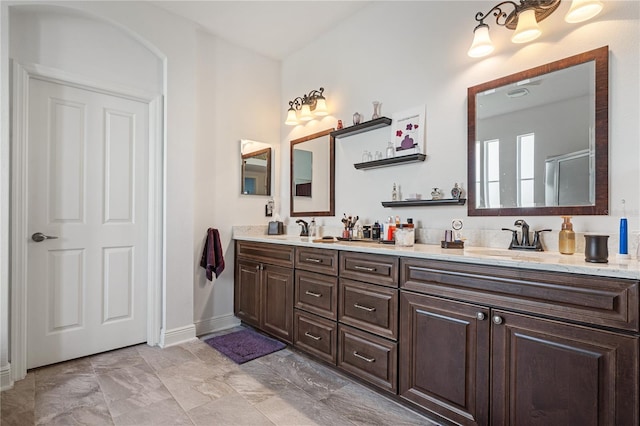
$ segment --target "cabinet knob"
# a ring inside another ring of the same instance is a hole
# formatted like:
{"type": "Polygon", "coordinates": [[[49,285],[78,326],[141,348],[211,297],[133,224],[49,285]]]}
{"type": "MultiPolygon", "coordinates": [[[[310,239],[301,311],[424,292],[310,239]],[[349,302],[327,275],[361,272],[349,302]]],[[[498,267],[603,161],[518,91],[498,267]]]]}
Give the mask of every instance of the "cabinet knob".
{"type": "Polygon", "coordinates": [[[503,318],[497,315],[496,315],[494,316],[493,317],[493,322],[498,325],[503,323],[503,318]]]}
{"type": "Polygon", "coordinates": [[[476,314],[476,318],[481,321],[485,319],[486,317],[486,316],[483,312],[479,312],[476,314]]]}

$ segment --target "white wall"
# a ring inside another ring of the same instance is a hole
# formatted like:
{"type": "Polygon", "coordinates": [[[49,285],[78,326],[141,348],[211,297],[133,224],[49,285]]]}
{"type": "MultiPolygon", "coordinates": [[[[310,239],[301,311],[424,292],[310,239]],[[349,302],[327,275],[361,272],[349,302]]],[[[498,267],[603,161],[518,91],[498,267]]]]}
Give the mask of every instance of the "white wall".
{"type": "Polygon", "coordinates": [[[275,171],[273,188],[277,189],[280,182],[281,152],[279,145],[280,131],[280,64],[276,61],[253,53],[200,31],[197,40],[198,53],[197,82],[198,86],[197,107],[198,122],[197,135],[199,142],[196,149],[194,187],[195,192],[194,227],[195,238],[192,250],[198,262],[193,264],[195,276],[195,289],[193,294],[194,320],[198,335],[234,324],[238,321],[233,317],[234,250],[231,231],[232,225],[255,224],[266,224],[265,207],[269,196],[241,195],[241,162],[240,139],[248,139],[272,144],[272,166],[275,171]],[[212,283],[207,281],[204,270],[198,266],[203,247],[206,231],[210,226],[219,229],[226,262],[225,271],[212,283]]]}
{"type": "MultiPolygon", "coordinates": [[[[8,122],[8,60],[10,56],[20,62],[41,64],[124,86],[133,86],[149,92],[163,93],[165,97],[165,240],[166,250],[164,307],[165,315],[164,330],[176,339],[186,338],[194,332],[193,325],[204,327],[203,332],[235,322],[233,318],[233,248],[231,240],[231,224],[266,223],[263,212],[268,197],[240,196],[240,139],[247,138],[274,144],[275,185],[279,185],[280,89],[280,67],[278,63],[199,31],[194,24],[144,2],[49,2],[45,5],[29,4],[3,4],[1,18],[12,25],[11,38],[4,24],[2,51],[2,153],[8,152],[9,143],[6,130],[8,122]],[[198,266],[205,233],[208,226],[218,227],[221,233],[228,266],[215,284],[205,283],[204,270],[198,266]],[[142,64],[132,69],[132,62],[142,64]]],[[[5,309],[9,297],[8,254],[4,245],[8,231],[8,208],[3,208],[2,225],[3,238],[2,257],[1,367],[5,368],[7,361],[9,310],[5,309]]],[[[8,199],[8,162],[3,159],[2,184],[2,202],[8,199]]]]}
{"type": "MultiPolygon", "coordinates": [[[[562,2],[558,10],[540,24],[544,34],[537,40],[525,45],[514,45],[509,40],[512,32],[489,22],[491,36],[497,48],[493,54],[480,60],[469,58],[466,53],[471,43],[476,11],[486,12],[494,5],[493,1],[427,1],[423,2],[373,2],[328,33],[282,61],[282,91],[284,100],[290,99],[323,85],[332,117],[293,128],[282,125],[282,146],[287,148],[289,140],[335,125],[337,118],[350,126],[355,110],[370,120],[373,100],[383,101],[382,112],[385,116],[426,103],[426,152],[428,156],[426,162],[364,171],[354,170],[353,163],[360,162],[363,149],[383,151],[390,138],[389,127],[336,141],[336,213],[359,214],[366,222],[391,216],[412,217],[423,227],[449,229],[452,218],[465,218],[465,229],[497,229],[513,224],[514,217],[466,217],[466,207],[455,207],[384,209],[379,201],[390,200],[393,182],[398,182],[404,196],[415,191],[428,197],[432,187],[439,187],[448,192],[455,182],[467,182],[467,87],[606,45],[610,46],[610,162],[610,216],[586,216],[573,218],[576,231],[597,231],[617,234],[618,218],[621,214],[621,198],[625,199],[631,229],[640,229],[640,191],[637,184],[640,180],[640,85],[640,45],[639,3],[635,1],[605,2],[605,8],[599,16],[585,24],[569,25],[563,19],[571,2],[562,2]]],[[[549,227],[559,231],[562,220],[558,217],[531,217],[526,220],[536,229],[549,227]]],[[[284,169],[282,193],[288,193],[288,172],[284,169]]],[[[325,220],[339,227],[339,217],[325,220]]]]}

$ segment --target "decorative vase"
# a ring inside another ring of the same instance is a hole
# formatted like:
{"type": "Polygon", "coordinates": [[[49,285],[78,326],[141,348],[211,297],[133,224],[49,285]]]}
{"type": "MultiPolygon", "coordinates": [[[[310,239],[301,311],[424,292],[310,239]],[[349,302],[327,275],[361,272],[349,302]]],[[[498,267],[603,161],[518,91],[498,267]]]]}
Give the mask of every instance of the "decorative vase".
{"type": "Polygon", "coordinates": [[[372,120],[376,119],[381,117],[381,107],[382,103],[377,101],[373,101],[373,105],[374,111],[372,116],[372,120]]]}
{"type": "Polygon", "coordinates": [[[362,117],[358,112],[355,112],[353,115],[353,124],[356,125],[360,124],[362,117]]]}

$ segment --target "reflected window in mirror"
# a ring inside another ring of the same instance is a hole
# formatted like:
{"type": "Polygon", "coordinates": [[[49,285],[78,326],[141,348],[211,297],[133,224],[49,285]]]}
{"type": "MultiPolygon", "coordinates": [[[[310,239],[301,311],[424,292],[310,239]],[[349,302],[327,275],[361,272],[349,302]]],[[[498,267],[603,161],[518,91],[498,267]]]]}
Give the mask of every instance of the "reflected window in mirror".
{"type": "Polygon", "coordinates": [[[608,214],[608,46],[483,84],[469,88],[468,107],[469,195],[468,211],[470,216],[495,215],[565,215],[608,214]]]}
{"type": "Polygon", "coordinates": [[[272,151],[271,146],[265,143],[242,139],[241,142],[241,194],[246,195],[256,195],[271,196],[272,151]]]}
{"type": "Polygon", "coordinates": [[[294,197],[312,197],[312,193],[313,157],[313,152],[308,150],[298,149],[294,149],[294,159],[293,182],[294,197]]]}
{"type": "Polygon", "coordinates": [[[330,129],[301,138],[292,140],[290,145],[291,151],[290,175],[291,179],[290,196],[290,216],[294,217],[305,216],[333,216],[335,199],[335,172],[334,139],[329,133],[335,129],[330,129]]]}

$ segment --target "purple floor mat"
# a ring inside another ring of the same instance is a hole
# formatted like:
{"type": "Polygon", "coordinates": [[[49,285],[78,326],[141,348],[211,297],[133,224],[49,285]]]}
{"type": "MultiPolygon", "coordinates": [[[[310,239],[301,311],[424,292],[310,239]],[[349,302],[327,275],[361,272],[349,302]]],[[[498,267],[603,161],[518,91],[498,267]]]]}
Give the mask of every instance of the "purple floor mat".
{"type": "Polygon", "coordinates": [[[247,329],[215,337],[205,340],[205,343],[214,348],[238,364],[241,364],[246,362],[280,350],[286,347],[286,344],[258,333],[252,330],[247,329]]]}

